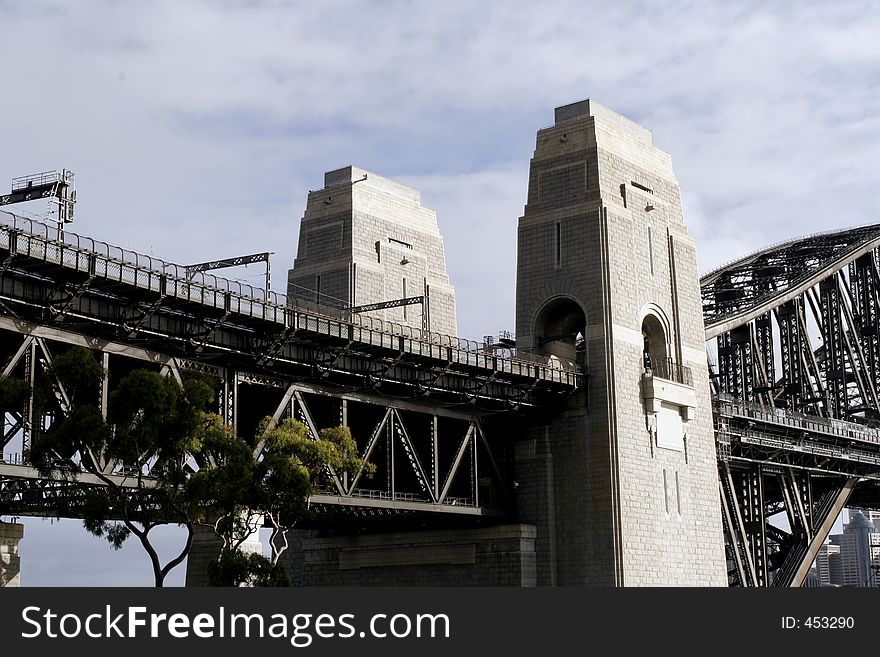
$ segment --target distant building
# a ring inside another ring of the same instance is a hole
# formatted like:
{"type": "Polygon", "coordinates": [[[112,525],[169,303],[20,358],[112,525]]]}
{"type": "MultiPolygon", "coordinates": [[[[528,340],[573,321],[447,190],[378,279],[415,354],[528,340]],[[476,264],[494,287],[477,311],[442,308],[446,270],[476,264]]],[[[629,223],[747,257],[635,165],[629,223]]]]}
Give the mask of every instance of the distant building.
{"type": "Polygon", "coordinates": [[[880,511],[861,507],[850,507],[848,510],[850,519],[854,514],[857,511],[861,512],[873,525],[876,531],[880,534],[880,511]]]}
{"type": "Polygon", "coordinates": [[[816,567],[811,568],[803,584],[803,587],[810,588],[817,588],[823,586],[823,584],[818,575],[816,567]]]}
{"type": "Polygon", "coordinates": [[[841,579],[840,546],[834,543],[828,543],[821,546],[815,562],[816,574],[819,581],[822,585],[840,585],[841,579]]]}
{"type": "Polygon", "coordinates": [[[844,527],[844,532],[840,537],[841,564],[842,568],[842,585],[864,587],[880,585],[875,568],[880,566],[880,537],[873,523],[859,510],[850,510],[850,520],[844,527]]]}
{"type": "Polygon", "coordinates": [[[848,509],[849,521],[845,523],[843,533],[830,536],[830,542],[821,546],[814,564],[816,577],[820,585],[833,585],[855,587],[880,587],[880,535],[871,516],[880,520],[880,512],[864,509],[852,508],[848,509]]]}

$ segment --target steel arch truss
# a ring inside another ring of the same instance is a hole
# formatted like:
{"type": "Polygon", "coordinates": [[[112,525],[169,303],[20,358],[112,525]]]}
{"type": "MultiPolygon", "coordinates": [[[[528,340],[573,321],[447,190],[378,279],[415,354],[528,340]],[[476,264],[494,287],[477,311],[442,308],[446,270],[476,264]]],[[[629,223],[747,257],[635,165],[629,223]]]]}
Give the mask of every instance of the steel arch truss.
{"type": "Polygon", "coordinates": [[[713,373],[714,409],[722,505],[731,584],[746,586],[801,586],[820,546],[848,498],[876,489],[880,478],[880,324],[880,224],[798,239],[754,254],[705,276],[701,282],[710,363],[716,355],[713,373]],[[789,533],[770,522],[771,516],[785,512],[789,533]]]}
{"type": "Polygon", "coordinates": [[[713,271],[701,279],[704,318],[708,337],[713,338],[735,326],[741,325],[797,296],[834,272],[843,268],[864,254],[880,246],[880,223],[856,228],[814,235],[767,248],[713,271]]]}
{"type": "Polygon", "coordinates": [[[748,402],[820,416],[870,423],[880,420],[880,273],[878,268],[877,227],[805,240],[754,256],[703,279],[704,310],[707,324],[707,339],[715,338],[717,351],[716,391],[748,402]]]}

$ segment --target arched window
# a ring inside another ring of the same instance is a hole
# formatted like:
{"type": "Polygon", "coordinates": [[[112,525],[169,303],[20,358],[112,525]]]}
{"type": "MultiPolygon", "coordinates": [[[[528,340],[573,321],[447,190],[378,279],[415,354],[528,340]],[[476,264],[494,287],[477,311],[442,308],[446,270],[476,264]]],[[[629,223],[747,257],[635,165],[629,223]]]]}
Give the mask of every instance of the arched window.
{"type": "Polygon", "coordinates": [[[652,314],[645,315],[642,325],[642,333],[644,346],[643,351],[644,366],[646,370],[662,369],[666,366],[668,358],[667,341],[667,336],[662,323],[656,315],[652,314]]]}
{"type": "Polygon", "coordinates": [[[536,317],[534,332],[537,346],[543,354],[570,367],[576,362],[583,362],[585,346],[584,336],[586,332],[586,319],[584,311],[576,301],[567,297],[559,297],[552,300],[543,307],[536,317]]]}

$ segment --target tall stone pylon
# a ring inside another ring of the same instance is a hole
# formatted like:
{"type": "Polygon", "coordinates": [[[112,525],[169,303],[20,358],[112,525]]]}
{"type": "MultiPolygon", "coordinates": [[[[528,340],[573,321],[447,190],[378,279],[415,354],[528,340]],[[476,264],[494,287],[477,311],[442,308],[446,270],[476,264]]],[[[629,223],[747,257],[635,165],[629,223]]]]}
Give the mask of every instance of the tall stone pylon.
{"type": "Polygon", "coordinates": [[[527,204],[518,226],[517,346],[521,353],[565,367],[585,366],[586,386],[562,418],[521,433],[516,459],[520,520],[537,525],[538,584],[620,586],[723,586],[727,584],[712,413],[695,245],[684,225],[679,189],[669,155],[654,146],[651,131],[589,99],[555,109],[555,125],[539,131],[530,173],[527,204]]]}
{"type": "Polygon", "coordinates": [[[363,315],[439,334],[457,335],[455,293],[447,275],[443,240],[434,211],[421,205],[420,191],[357,167],[349,166],[324,174],[324,188],[309,192],[306,210],[301,223],[295,266],[288,271],[288,296],[301,307],[313,301],[316,305],[340,308],[357,307],[422,297],[423,303],[364,311],[363,315]]]}

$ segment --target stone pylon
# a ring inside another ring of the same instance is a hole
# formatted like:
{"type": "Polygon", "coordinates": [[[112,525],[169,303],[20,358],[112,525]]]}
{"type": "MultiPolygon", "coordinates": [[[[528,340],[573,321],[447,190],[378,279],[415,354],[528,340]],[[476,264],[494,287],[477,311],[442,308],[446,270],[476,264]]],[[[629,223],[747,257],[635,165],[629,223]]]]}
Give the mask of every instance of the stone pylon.
{"type": "Polygon", "coordinates": [[[0,522],[0,587],[20,587],[20,563],[19,544],[24,534],[24,525],[15,523],[6,523],[0,522]]]}
{"type": "Polygon", "coordinates": [[[346,167],[324,174],[324,188],[309,192],[306,209],[300,228],[296,260],[288,275],[288,295],[295,306],[308,307],[313,304],[328,309],[341,309],[417,297],[425,297],[424,303],[367,311],[363,315],[439,334],[456,335],[455,293],[447,275],[443,240],[439,230],[436,213],[422,205],[420,191],[356,167],[346,167]]]}
{"type": "Polygon", "coordinates": [[[517,348],[523,356],[587,370],[586,387],[563,417],[521,434],[516,450],[521,521],[536,523],[538,584],[629,585],[727,585],[712,413],[695,245],[684,225],[679,188],[668,154],[654,146],[651,131],[589,99],[556,109],[554,126],[540,130],[531,164],[527,204],[518,229],[517,310],[517,348]]]}

